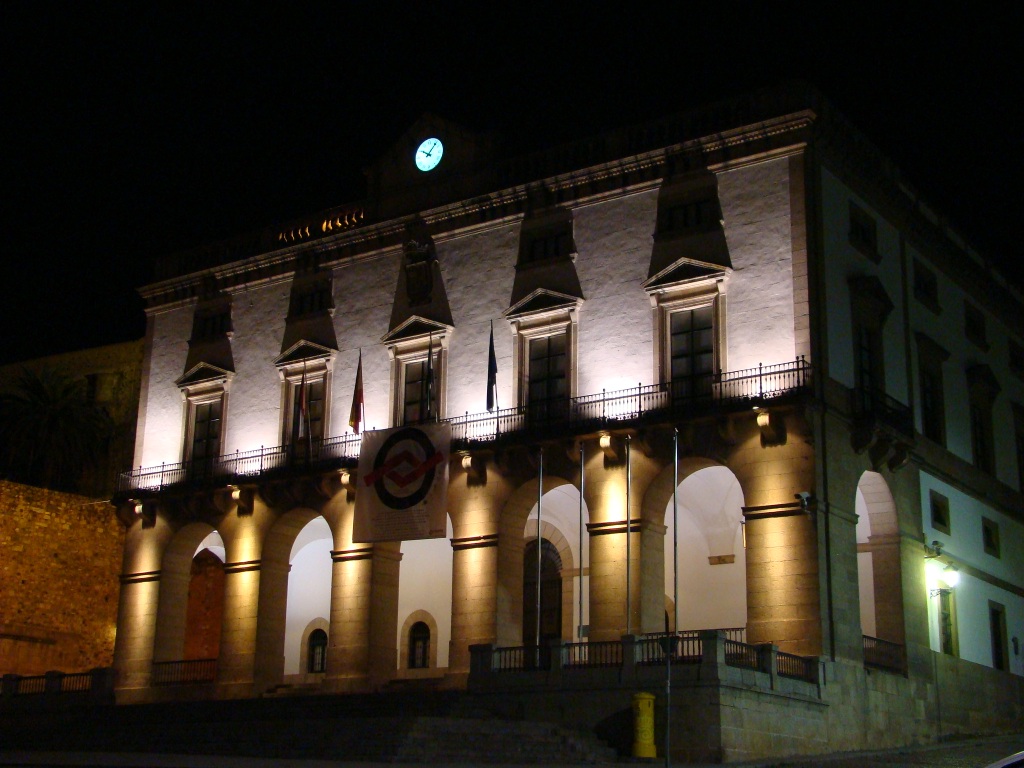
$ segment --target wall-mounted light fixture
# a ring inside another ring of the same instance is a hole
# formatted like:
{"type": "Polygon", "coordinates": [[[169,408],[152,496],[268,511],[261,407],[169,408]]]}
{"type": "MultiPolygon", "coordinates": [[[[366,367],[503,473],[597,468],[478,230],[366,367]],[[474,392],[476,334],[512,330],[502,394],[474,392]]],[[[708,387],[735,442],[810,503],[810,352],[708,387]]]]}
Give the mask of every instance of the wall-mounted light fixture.
{"type": "Polygon", "coordinates": [[[483,457],[479,456],[474,456],[468,451],[461,452],[461,466],[467,475],[467,482],[471,484],[480,484],[486,482],[486,463],[483,457]]]}
{"type": "Polygon", "coordinates": [[[602,433],[599,439],[599,445],[607,460],[611,462],[618,462],[621,458],[621,453],[619,447],[619,441],[614,438],[610,433],[602,433]]]}

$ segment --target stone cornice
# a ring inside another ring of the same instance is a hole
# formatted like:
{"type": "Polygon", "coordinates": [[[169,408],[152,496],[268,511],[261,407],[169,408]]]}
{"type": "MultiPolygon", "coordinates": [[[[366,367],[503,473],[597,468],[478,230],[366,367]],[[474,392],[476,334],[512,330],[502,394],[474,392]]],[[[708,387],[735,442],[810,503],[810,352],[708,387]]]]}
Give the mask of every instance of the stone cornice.
{"type": "MultiPolygon", "coordinates": [[[[800,150],[814,118],[814,112],[803,110],[683,141],[618,159],[560,173],[378,223],[368,223],[361,218],[358,225],[325,230],[314,239],[313,229],[306,238],[269,238],[264,234],[240,238],[220,250],[210,246],[209,254],[218,253],[231,259],[181,276],[162,280],[139,290],[149,310],[196,299],[204,279],[212,276],[224,290],[286,278],[293,272],[296,256],[314,254],[323,266],[333,266],[350,259],[372,258],[401,247],[406,225],[418,215],[439,238],[455,230],[466,232],[522,218],[530,201],[539,195],[553,205],[584,205],[655,189],[678,168],[696,166],[735,167],[736,163],[757,162],[800,150]],[[275,247],[286,241],[287,247],[275,247]]],[[[301,226],[304,232],[312,225],[301,226]]]]}

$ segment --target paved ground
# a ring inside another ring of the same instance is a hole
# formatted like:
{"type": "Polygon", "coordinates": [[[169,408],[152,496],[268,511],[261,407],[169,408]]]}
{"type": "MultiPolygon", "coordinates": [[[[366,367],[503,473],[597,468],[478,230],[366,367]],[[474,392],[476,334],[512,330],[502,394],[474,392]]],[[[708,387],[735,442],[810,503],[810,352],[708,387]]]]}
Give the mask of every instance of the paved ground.
{"type": "MultiPolygon", "coordinates": [[[[932,746],[874,752],[850,753],[825,757],[751,762],[732,764],[735,768],[880,768],[983,768],[992,762],[1024,749],[1024,733],[1014,735],[966,740],[932,746]]],[[[262,759],[160,755],[69,753],[23,753],[5,751],[0,748],[0,766],[7,768],[35,768],[85,766],[96,768],[380,768],[381,764],[308,760],[266,760],[262,759]]],[[[651,761],[630,761],[625,765],[648,765],[654,768],[664,765],[661,760],[651,761]]],[[[389,764],[394,768],[424,768],[422,764],[389,764]]],[[[463,766],[458,768],[497,768],[493,766],[463,766]]],[[[431,768],[456,768],[434,764],[431,768]]],[[[552,765],[545,768],[563,768],[552,765]]]]}

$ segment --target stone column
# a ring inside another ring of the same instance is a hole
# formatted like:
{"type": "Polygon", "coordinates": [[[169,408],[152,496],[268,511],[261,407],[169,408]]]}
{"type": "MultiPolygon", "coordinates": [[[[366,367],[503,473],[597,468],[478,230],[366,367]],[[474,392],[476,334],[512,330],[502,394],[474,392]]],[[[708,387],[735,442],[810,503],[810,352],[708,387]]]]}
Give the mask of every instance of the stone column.
{"type": "Polygon", "coordinates": [[[356,691],[366,688],[369,666],[370,608],[373,562],[373,545],[357,544],[351,548],[332,552],[333,572],[329,641],[326,669],[326,688],[338,691],[356,691]]]}
{"type": "Polygon", "coordinates": [[[157,619],[157,611],[160,583],[160,572],[156,572],[125,574],[121,578],[117,632],[115,642],[113,665],[116,671],[115,688],[119,691],[119,700],[130,701],[142,700],[139,695],[126,693],[129,689],[141,694],[150,684],[157,619]]]}
{"type": "MultiPolygon", "coordinates": [[[[496,635],[498,604],[497,596],[498,570],[498,534],[486,534],[453,540],[452,626],[449,670],[454,673],[467,673],[470,667],[470,646],[496,643],[496,635]]],[[[519,645],[518,640],[510,644],[519,645]]],[[[498,645],[509,644],[498,641],[498,645]]],[[[518,577],[521,583],[521,572],[518,577]]]]}
{"type": "Polygon", "coordinates": [[[224,613],[217,673],[218,695],[222,698],[246,697],[252,694],[256,657],[256,638],[259,603],[261,572],[261,560],[225,563],[225,590],[224,613]]]}

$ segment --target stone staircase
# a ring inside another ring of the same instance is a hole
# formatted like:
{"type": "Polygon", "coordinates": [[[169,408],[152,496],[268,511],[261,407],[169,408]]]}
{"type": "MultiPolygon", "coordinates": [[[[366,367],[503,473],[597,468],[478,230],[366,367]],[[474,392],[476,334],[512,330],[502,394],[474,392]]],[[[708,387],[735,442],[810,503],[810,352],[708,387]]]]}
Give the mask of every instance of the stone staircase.
{"type": "Polygon", "coordinates": [[[418,692],[413,695],[389,694],[338,696],[279,695],[273,698],[122,706],[84,706],[62,710],[59,717],[41,712],[7,712],[0,722],[0,742],[5,749],[92,752],[130,752],[275,758],[323,759],[372,762],[574,764],[613,762],[616,753],[593,735],[552,724],[522,720],[502,720],[467,703],[464,692],[418,692]]]}

